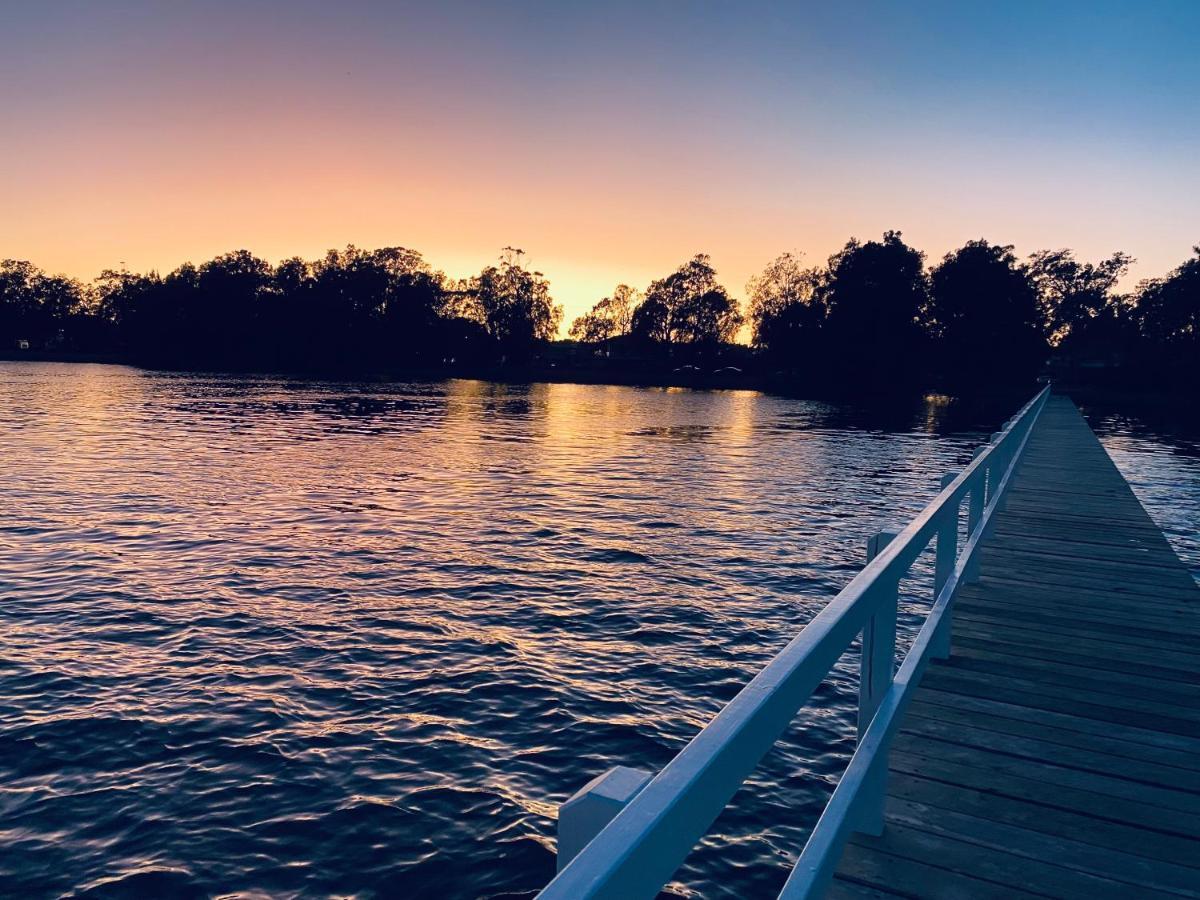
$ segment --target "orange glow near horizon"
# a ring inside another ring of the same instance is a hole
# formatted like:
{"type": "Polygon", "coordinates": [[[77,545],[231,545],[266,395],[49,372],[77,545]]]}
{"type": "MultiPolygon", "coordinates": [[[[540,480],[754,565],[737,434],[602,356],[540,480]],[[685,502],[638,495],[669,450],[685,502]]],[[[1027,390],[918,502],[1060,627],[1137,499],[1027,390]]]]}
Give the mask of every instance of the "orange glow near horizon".
{"type": "Polygon", "coordinates": [[[564,327],[622,281],[642,288],[699,252],[709,252],[724,284],[740,298],[747,280],[781,251],[800,251],[810,264],[821,262],[852,236],[868,239],[895,228],[933,261],[970,238],[1015,244],[1019,254],[1066,245],[1088,260],[1123,249],[1139,259],[1129,283],[1182,263],[1200,236],[1200,180],[1166,83],[1132,82],[1143,102],[1111,103],[1113,122],[1079,131],[1078,115],[1103,87],[1084,79],[1057,86],[1079,109],[1043,107],[1007,59],[985,61],[975,96],[962,93],[966,50],[948,40],[927,51],[943,70],[926,71],[919,53],[897,57],[881,10],[877,35],[862,23],[782,21],[778,37],[752,17],[678,21],[667,13],[563,11],[544,19],[474,8],[475,27],[434,11],[401,16],[367,4],[342,14],[306,3],[252,11],[220,5],[171,8],[120,2],[104,9],[81,6],[57,17],[34,10],[14,13],[0,44],[0,110],[16,138],[0,144],[0,254],[89,281],[106,267],[164,271],[243,247],[272,262],[297,254],[310,259],[343,245],[411,247],[448,275],[466,276],[493,262],[504,245],[522,247],[565,308],[564,327]],[[701,50],[727,62],[705,65],[701,50]]]}

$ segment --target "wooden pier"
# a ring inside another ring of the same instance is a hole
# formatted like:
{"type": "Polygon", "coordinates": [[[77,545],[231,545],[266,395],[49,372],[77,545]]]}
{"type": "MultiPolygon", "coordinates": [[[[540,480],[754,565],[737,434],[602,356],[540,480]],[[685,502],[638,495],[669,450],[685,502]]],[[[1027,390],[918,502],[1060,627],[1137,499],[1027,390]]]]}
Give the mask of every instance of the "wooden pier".
{"type": "Polygon", "coordinates": [[[1200,897],[1200,590],[1069,399],[1051,395],[1032,431],[1023,461],[992,533],[982,544],[979,579],[960,588],[954,607],[951,656],[927,667],[890,747],[883,835],[850,837],[828,893],[830,897],[1010,898],[1023,896],[1098,898],[1200,897]]]}

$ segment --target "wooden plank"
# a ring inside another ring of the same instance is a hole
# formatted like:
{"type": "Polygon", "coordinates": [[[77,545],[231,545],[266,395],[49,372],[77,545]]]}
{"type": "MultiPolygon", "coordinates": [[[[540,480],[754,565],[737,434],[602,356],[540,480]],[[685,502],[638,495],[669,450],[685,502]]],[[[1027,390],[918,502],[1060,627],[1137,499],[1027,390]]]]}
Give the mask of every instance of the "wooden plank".
{"type": "Polygon", "coordinates": [[[931,861],[936,854],[892,854],[868,845],[862,837],[856,837],[845,849],[838,878],[861,885],[890,890],[908,898],[928,898],[932,900],[1007,900],[1011,898],[1043,898],[1047,895],[1015,890],[1010,886],[934,865],[931,861]]]}
{"type": "Polygon", "coordinates": [[[1088,691],[1064,687],[1046,682],[1021,678],[1017,672],[1005,675],[981,674],[957,668],[931,667],[926,676],[927,682],[933,686],[980,696],[1020,698],[1028,705],[1038,708],[1064,709],[1082,715],[1155,729],[1190,737],[1200,738],[1200,711],[1149,700],[1140,701],[1106,692],[1088,691]]]}
{"type": "MultiPolygon", "coordinates": [[[[1139,587],[1165,591],[1171,596],[1188,592],[1187,576],[1182,573],[1172,572],[1161,566],[1138,565],[1102,559],[1095,555],[1077,555],[1069,557],[1032,552],[997,541],[985,551],[984,558],[995,564],[1019,573],[1024,572],[1040,578],[1052,573],[1072,578],[1085,577],[1100,580],[1111,578],[1134,579],[1139,587]]],[[[1110,587],[1115,592],[1119,592],[1119,585],[1110,587]]]]}
{"type": "Polygon", "coordinates": [[[978,769],[974,761],[960,762],[922,753],[913,753],[900,748],[890,754],[890,774],[900,773],[952,785],[959,789],[971,790],[1132,826],[1143,831],[1172,835],[1192,841],[1200,839],[1200,815],[1163,807],[1144,799],[1125,797],[1116,802],[1112,794],[1102,792],[1103,785],[1092,780],[1080,779],[1082,787],[1054,783],[1025,767],[1014,766],[1011,771],[978,769]]]}
{"type": "Polygon", "coordinates": [[[1113,801],[1138,801],[1200,817],[1200,799],[1194,794],[1126,779],[1116,775],[1102,773],[1059,762],[1056,758],[1037,759],[1011,755],[984,747],[940,740],[927,736],[901,732],[896,736],[893,747],[897,751],[918,754],[931,758],[968,766],[988,766],[995,772],[1042,782],[1045,788],[1052,786],[1069,787],[1106,795],[1113,801]]]}
{"type": "MultiPolygon", "coordinates": [[[[983,603],[964,603],[956,608],[956,619],[961,615],[964,621],[984,627],[1023,631],[1031,630],[1038,634],[1076,636],[1092,641],[1099,641],[1133,648],[1167,652],[1193,658],[1200,657],[1193,635],[1174,635],[1101,622],[1082,617],[1074,618],[1039,615],[1035,612],[1022,611],[1016,614],[1000,610],[983,603]]],[[[1185,665],[1191,666],[1191,661],[1184,659],[1185,665]]]]}
{"type": "Polygon", "coordinates": [[[1069,560],[1084,553],[1090,557],[1139,566],[1144,565],[1159,568],[1165,572],[1178,573],[1169,544],[1157,538],[1153,541],[1144,538],[1132,541],[1127,538],[1104,541],[1094,529],[1079,528],[1068,530],[1060,528],[1052,533],[1039,527],[1031,527],[1027,521],[1022,528],[997,528],[993,535],[993,546],[1006,547],[1069,560]],[[1062,536],[1071,538],[1071,545],[1063,545],[1062,536]]]}
{"type": "Polygon", "coordinates": [[[1146,696],[1146,691],[1153,691],[1159,700],[1169,699],[1172,703],[1189,704],[1196,695],[1196,688],[1185,683],[1165,682],[1150,676],[1113,670],[1106,671],[1099,664],[1087,665],[1075,665],[1044,657],[1020,656],[994,650],[987,642],[979,641],[979,646],[962,643],[956,649],[955,662],[958,669],[983,673],[1015,672],[1023,678],[1071,687],[1094,689],[1100,682],[1104,692],[1139,698],[1146,696]]]}
{"type": "Polygon", "coordinates": [[[987,599],[963,591],[956,604],[956,610],[991,612],[1011,617],[1030,617],[1031,621],[1064,622],[1081,621],[1093,630],[1105,630],[1108,626],[1127,629],[1130,633],[1145,637],[1157,634],[1169,636],[1172,643],[1189,643],[1194,645],[1200,638],[1200,616],[1169,611],[1158,611],[1139,604],[1129,605],[1093,596],[1088,600],[1058,596],[1050,604],[1041,596],[1015,596],[996,591],[987,599]]]}
{"type": "Polygon", "coordinates": [[[1094,637],[1085,633],[1073,634],[1068,630],[1045,627],[1025,627],[1011,622],[996,622],[980,624],[969,616],[964,616],[962,621],[955,620],[955,630],[967,635],[994,635],[1002,642],[1018,643],[1033,648],[1068,649],[1074,654],[1101,660],[1107,658],[1155,665],[1187,672],[1196,672],[1199,668],[1197,655],[1167,647],[1156,649],[1152,646],[1133,645],[1094,637]]]}
{"type": "Polygon", "coordinates": [[[904,896],[874,887],[858,884],[836,876],[826,894],[828,900],[891,900],[904,896]]]}
{"type": "MultiPolygon", "coordinates": [[[[1022,569],[1008,568],[995,564],[984,551],[981,563],[993,563],[982,579],[986,587],[993,582],[1020,589],[1041,588],[1061,588],[1105,596],[1111,599],[1124,599],[1154,606],[1193,608],[1200,600],[1185,584],[1175,588],[1092,575],[1085,569],[1073,572],[1044,571],[1036,566],[1026,566],[1022,569]]],[[[1081,565],[1086,565],[1086,560],[1081,560],[1081,565]]]]}
{"type": "MultiPolygon", "coordinates": [[[[1158,606],[1174,607],[1178,604],[1181,608],[1194,607],[1200,600],[1185,587],[1178,589],[1153,586],[1142,587],[1134,582],[1116,581],[1111,578],[1093,577],[1082,571],[1072,575],[1065,575],[1061,572],[1032,570],[1025,571],[990,568],[989,572],[981,578],[985,587],[996,581],[1000,586],[1027,590],[1031,588],[1065,588],[1074,592],[1095,593],[1113,599],[1123,599],[1158,606]]],[[[982,563],[989,562],[988,554],[982,553],[982,563]]]]}
{"type": "MultiPolygon", "coordinates": [[[[1082,900],[1129,900],[1131,885],[1096,874],[1070,869],[990,847],[972,841],[968,835],[954,836],[932,833],[891,820],[881,837],[873,838],[856,835],[847,849],[847,856],[853,850],[882,853],[893,857],[935,864],[945,872],[1000,886],[1011,893],[1015,891],[1082,900]]],[[[927,881],[920,896],[938,896],[927,881]]],[[[1160,892],[1143,890],[1140,897],[1152,896],[1160,892]]],[[[884,880],[880,886],[889,887],[884,880]]],[[[971,893],[957,896],[976,896],[971,893]]]]}
{"type": "MultiPolygon", "coordinates": [[[[984,748],[1008,755],[1037,761],[1050,760],[1059,765],[1100,773],[1147,785],[1155,785],[1179,791],[1200,794],[1200,774],[1186,769],[1163,765],[1144,759],[1132,766],[1128,757],[1089,747],[1079,746],[1078,742],[1057,742],[985,728],[980,725],[950,724],[938,719],[913,713],[906,718],[901,734],[926,737],[967,747],[984,748]]],[[[1195,809],[1200,813],[1200,796],[1197,796],[1195,809]]]]}
{"type": "MultiPolygon", "coordinates": [[[[1057,534],[1066,533],[1082,548],[1097,547],[1146,548],[1156,552],[1167,552],[1171,549],[1169,543],[1159,529],[1148,518],[1135,522],[1128,522],[1119,533],[1113,531],[1110,518],[1108,526],[1097,524],[1094,519],[1078,522],[1067,531],[1059,526],[1053,533],[1048,526],[1054,518],[1051,512],[1036,514],[1023,512],[1019,507],[1013,507],[1010,502],[1003,518],[998,520],[994,530],[995,536],[1020,536],[1024,538],[1045,541],[1050,544],[1057,544],[1057,534]]],[[[1029,477],[1029,472],[1025,469],[1025,477],[1029,477]]]]}
{"type": "MultiPolygon", "coordinates": [[[[1100,846],[1068,836],[999,821],[992,810],[983,810],[977,815],[899,798],[893,795],[889,798],[886,819],[917,831],[954,838],[977,846],[1015,855],[1030,861],[1073,870],[1072,881],[1080,874],[1093,874],[1141,889],[1175,893],[1191,897],[1200,896],[1200,869],[1140,856],[1124,847],[1100,846]]],[[[1028,885],[1037,890],[1036,885],[1021,881],[1018,886],[1028,885]]]]}
{"type": "Polygon", "coordinates": [[[1027,520],[1021,522],[1019,532],[1007,530],[993,532],[983,551],[992,556],[1021,553],[1028,555],[1030,561],[1040,559],[1063,566],[1070,572],[1072,559],[1091,559],[1100,565],[1113,564],[1129,565],[1137,574],[1181,582],[1186,589],[1186,573],[1173,564],[1176,558],[1169,544],[1160,533],[1152,542],[1140,525],[1112,522],[1101,507],[1086,514],[1087,524],[1063,519],[1049,510],[1039,512],[1029,505],[1024,508],[1026,515],[1040,514],[1042,520],[1039,525],[1027,520]],[[1103,518],[1111,536],[1108,542],[1100,542],[1096,522],[1103,518]]]}
{"type": "Polygon", "coordinates": [[[1075,553],[1104,554],[1107,558],[1118,559],[1129,557],[1136,559],[1152,558],[1158,562],[1162,556],[1170,559],[1171,549],[1162,536],[1156,532],[1145,532],[1145,536],[1124,536],[1118,539],[1105,540],[1103,532],[1096,531],[1094,527],[1070,527],[1058,526],[1052,530],[1036,524],[1030,519],[1013,519],[1007,527],[997,527],[992,540],[1014,546],[1045,550],[1056,553],[1062,552],[1062,538],[1068,538],[1075,546],[1075,553]]]}
{"type": "MultiPolygon", "coordinates": [[[[959,629],[955,634],[955,646],[991,648],[999,653],[1008,654],[1019,660],[1023,658],[1034,659],[1062,660],[1065,665],[1069,664],[1077,667],[1104,670],[1106,663],[1093,655],[1074,653],[1052,647],[1030,646],[1015,640],[999,640],[996,635],[973,636],[959,629]]],[[[1176,682],[1184,686],[1200,684],[1200,673],[1187,668],[1175,668],[1151,664],[1144,661],[1129,662],[1112,658],[1106,664],[1112,671],[1157,678],[1165,683],[1176,682]]]]}
{"type": "Polygon", "coordinates": [[[1146,829],[1131,824],[1112,821],[1093,815],[975,789],[965,785],[944,783],[934,779],[892,771],[889,789],[890,798],[908,799],[1026,829],[1033,833],[1066,837],[1100,847],[1137,855],[1143,859],[1165,861],[1190,871],[1192,881],[1200,879],[1200,858],[1196,854],[1196,843],[1193,839],[1159,831],[1153,832],[1153,840],[1146,840],[1146,829]]]}
{"type": "MultiPolygon", "coordinates": [[[[1145,761],[1191,773],[1200,773],[1200,759],[1187,750],[1129,739],[1109,724],[1069,717],[1070,728],[1033,720],[1024,712],[1037,712],[1023,709],[1020,719],[1004,714],[1005,706],[997,703],[986,711],[978,708],[968,709],[931,701],[934,691],[913,701],[910,714],[944,723],[975,727],[1018,737],[1029,737],[1067,746],[1101,751],[1111,756],[1133,761],[1145,761]],[[1097,727],[1091,731],[1077,727],[1082,721],[1097,727]]],[[[949,696],[941,693],[939,699],[949,696]]]]}
{"type": "Polygon", "coordinates": [[[1171,734],[1109,722],[1102,722],[1068,713],[1062,713],[945,691],[925,685],[914,702],[961,710],[982,715],[994,715],[1029,723],[1033,726],[1046,726],[1091,735],[1108,735],[1126,742],[1168,749],[1179,755],[1191,756],[1195,749],[1193,740],[1171,734]]]}
{"type": "Polygon", "coordinates": [[[1159,635],[1181,642],[1194,642],[1200,635],[1200,610],[1158,609],[1142,604],[1130,604],[1101,597],[1094,594],[1073,598],[1063,593],[1056,595],[1051,604],[1045,595],[1028,592],[1010,593],[1000,590],[993,590],[982,596],[969,586],[958,593],[957,608],[992,610],[1011,616],[1028,616],[1038,620],[1076,621],[1082,619],[1096,625],[1128,629],[1133,633],[1146,636],[1159,635]]]}
{"type": "Polygon", "coordinates": [[[1068,398],[1051,397],[1034,429],[1017,479],[981,556],[981,577],[958,594],[951,659],[928,667],[890,753],[886,827],[881,838],[855,837],[845,851],[830,897],[977,897],[1034,895],[1060,897],[1200,897],[1200,590],[1068,398]]]}
{"type": "Polygon", "coordinates": [[[970,600],[956,606],[956,613],[961,612],[965,622],[991,629],[1000,628],[1018,635],[1026,630],[1038,634],[1076,636],[1081,639],[1128,647],[1135,651],[1148,649],[1172,654],[1172,659],[1181,659],[1175,654],[1182,654],[1184,665],[1191,669],[1200,653],[1197,649],[1197,635],[1185,627],[1168,630],[1169,626],[1146,622],[1136,613],[1129,613],[1125,623],[1103,618],[1095,612],[1059,609],[1054,612],[1042,612],[1043,606],[1003,605],[970,600]],[[1135,621],[1142,622],[1144,627],[1133,625],[1135,621]]]}

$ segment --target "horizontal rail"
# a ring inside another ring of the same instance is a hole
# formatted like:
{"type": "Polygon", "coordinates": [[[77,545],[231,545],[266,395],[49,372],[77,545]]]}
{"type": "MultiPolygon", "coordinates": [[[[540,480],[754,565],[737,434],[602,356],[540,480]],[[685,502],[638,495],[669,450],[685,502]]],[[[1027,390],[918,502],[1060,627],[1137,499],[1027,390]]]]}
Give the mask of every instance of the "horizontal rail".
{"type": "Polygon", "coordinates": [[[934,649],[937,633],[949,630],[953,598],[976,562],[983,541],[987,534],[986,525],[1000,506],[1015,477],[1016,466],[1029,440],[1031,429],[1027,429],[1021,439],[1012,464],[1006,468],[983,512],[983,526],[970,535],[955,567],[942,588],[881,703],[816,825],[780,895],[780,900],[814,900],[822,896],[836,868],[844,843],[853,829],[856,807],[863,799],[863,787],[873,768],[886,765],[888,747],[934,649]]]}
{"type": "Polygon", "coordinates": [[[866,566],[655,776],[631,798],[538,895],[545,900],[655,897],[856,637],[866,629],[873,638],[864,642],[860,696],[860,741],[846,772],[826,807],[784,890],[787,897],[817,897],[831,875],[845,838],[854,828],[877,831],[882,825],[882,791],[889,740],[914,685],[930,656],[949,653],[950,618],[957,586],[973,577],[980,547],[1011,483],[1033,425],[1051,390],[1048,385],[1016,413],[959,475],[953,477],[921,512],[873,556],[866,566]],[[886,634],[895,632],[895,587],[918,557],[935,538],[939,545],[933,607],[894,679],[894,639],[889,658],[886,634]],[[967,496],[969,537],[961,555],[957,548],[959,514],[967,496]]]}

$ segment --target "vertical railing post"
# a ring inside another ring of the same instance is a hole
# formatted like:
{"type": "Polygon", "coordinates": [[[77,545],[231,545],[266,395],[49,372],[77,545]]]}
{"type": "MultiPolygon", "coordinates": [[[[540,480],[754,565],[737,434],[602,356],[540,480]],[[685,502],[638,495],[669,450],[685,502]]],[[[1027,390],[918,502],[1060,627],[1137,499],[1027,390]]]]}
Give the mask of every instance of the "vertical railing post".
{"type": "Polygon", "coordinates": [[[986,464],[987,476],[987,482],[985,496],[985,503],[990,503],[995,494],[996,488],[1002,476],[1002,470],[999,460],[999,451],[996,447],[1002,432],[993,432],[990,437],[987,446],[993,449],[986,464]]]}
{"type": "Polygon", "coordinates": [[[561,872],[566,866],[633,798],[652,779],[652,774],[644,770],[621,766],[617,766],[596,777],[558,807],[557,871],[561,872]]]}
{"type": "MultiPolygon", "coordinates": [[[[982,517],[984,505],[984,490],[985,480],[983,467],[976,474],[970,488],[968,503],[967,531],[968,537],[973,535],[982,517]]],[[[973,459],[977,459],[984,451],[983,446],[974,450],[973,459]]]]}
{"type": "MultiPolygon", "coordinates": [[[[958,528],[960,503],[949,506],[943,511],[937,528],[935,566],[935,576],[933,598],[936,601],[950,577],[955,565],[957,554],[958,528]]],[[[936,659],[944,659],[949,657],[951,640],[951,610],[947,609],[944,614],[931,643],[931,656],[936,659]]],[[[940,482],[943,489],[953,482],[957,476],[953,473],[946,473],[940,482]]]]}
{"type": "MultiPolygon", "coordinates": [[[[973,537],[980,526],[985,502],[986,472],[986,467],[981,467],[975,474],[970,488],[968,500],[967,529],[967,541],[973,537]]],[[[978,548],[965,568],[964,579],[969,582],[976,581],[979,576],[980,554],[978,548]]],[[[974,458],[978,458],[983,453],[985,448],[981,447],[974,452],[974,458]]]]}
{"type": "MultiPolygon", "coordinates": [[[[890,576],[877,582],[872,591],[873,611],[862,631],[858,720],[858,741],[862,739],[894,677],[898,591],[898,579],[890,576]]],[[[871,835],[880,835],[883,829],[888,765],[887,753],[882,753],[874,762],[870,773],[861,790],[856,830],[871,835]]],[[[881,531],[867,542],[867,558],[869,563],[895,538],[898,532],[881,531]]]]}
{"type": "MultiPolygon", "coordinates": [[[[997,452],[999,473],[997,477],[997,485],[998,489],[1008,470],[1013,459],[1017,443],[1015,438],[1009,440],[1000,447],[997,452]]],[[[997,511],[1002,510],[1005,505],[1005,495],[1000,495],[996,507],[997,511]]]]}

